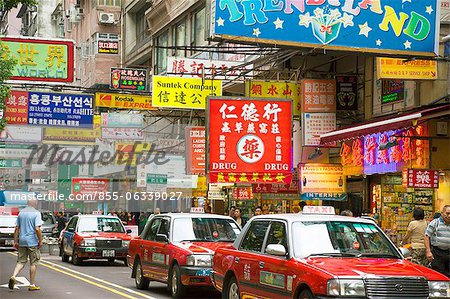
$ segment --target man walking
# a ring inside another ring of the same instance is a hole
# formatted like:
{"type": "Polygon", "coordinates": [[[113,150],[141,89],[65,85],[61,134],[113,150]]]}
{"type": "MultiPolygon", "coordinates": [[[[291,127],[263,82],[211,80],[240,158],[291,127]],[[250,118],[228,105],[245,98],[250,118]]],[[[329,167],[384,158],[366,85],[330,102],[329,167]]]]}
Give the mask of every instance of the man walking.
{"type": "Polygon", "coordinates": [[[19,213],[16,224],[14,235],[14,245],[18,250],[18,256],[17,263],[12,276],[9,281],[8,287],[12,290],[16,283],[16,276],[22,271],[29,258],[30,262],[30,282],[29,291],[33,291],[40,290],[40,287],[36,286],[35,281],[37,266],[40,259],[40,248],[42,245],[42,239],[41,226],[43,222],[41,218],[41,213],[35,209],[37,202],[36,198],[28,201],[28,206],[19,213]]]}
{"type": "Polygon", "coordinates": [[[425,234],[425,238],[426,256],[429,262],[431,262],[431,267],[435,270],[449,277],[450,277],[450,209],[450,205],[445,205],[443,209],[440,217],[431,221],[426,230],[425,234]]]}

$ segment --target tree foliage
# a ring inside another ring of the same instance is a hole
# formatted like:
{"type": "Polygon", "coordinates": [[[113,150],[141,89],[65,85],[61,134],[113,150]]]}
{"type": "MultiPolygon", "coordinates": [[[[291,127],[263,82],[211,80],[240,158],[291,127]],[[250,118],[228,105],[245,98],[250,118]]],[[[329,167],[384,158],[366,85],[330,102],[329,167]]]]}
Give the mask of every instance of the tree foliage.
{"type": "Polygon", "coordinates": [[[27,6],[36,4],[38,2],[35,0],[0,0],[0,9],[3,11],[8,11],[16,7],[20,4],[27,5],[27,6]]]}

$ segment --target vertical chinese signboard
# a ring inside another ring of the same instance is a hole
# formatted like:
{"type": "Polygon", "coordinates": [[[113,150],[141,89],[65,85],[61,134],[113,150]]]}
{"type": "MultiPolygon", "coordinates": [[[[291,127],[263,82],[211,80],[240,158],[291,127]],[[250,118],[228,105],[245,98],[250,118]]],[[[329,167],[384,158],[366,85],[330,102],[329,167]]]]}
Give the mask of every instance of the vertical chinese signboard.
{"type": "Polygon", "coordinates": [[[6,99],[5,104],[5,112],[4,116],[8,124],[19,124],[23,125],[28,123],[28,91],[19,91],[11,90],[9,98],[6,99]]]}
{"type": "Polygon", "coordinates": [[[206,131],[205,127],[186,127],[186,174],[191,175],[189,174],[200,175],[205,174],[206,143],[205,132],[206,131]]]}
{"type": "Polygon", "coordinates": [[[16,58],[17,64],[13,69],[11,80],[41,81],[50,82],[63,82],[68,83],[74,81],[74,42],[65,40],[48,40],[42,39],[20,38],[2,37],[2,44],[5,55],[16,58]]]}
{"type": "Polygon", "coordinates": [[[291,99],[293,102],[293,115],[300,116],[300,84],[292,82],[270,81],[258,81],[250,80],[246,82],[245,88],[246,96],[254,98],[254,97],[259,98],[280,98],[291,99]]]}
{"type": "Polygon", "coordinates": [[[276,99],[261,99],[255,98],[251,99],[221,98],[210,97],[208,101],[207,121],[208,151],[208,170],[210,182],[253,183],[291,183],[292,177],[292,102],[288,100],[276,99]]]}

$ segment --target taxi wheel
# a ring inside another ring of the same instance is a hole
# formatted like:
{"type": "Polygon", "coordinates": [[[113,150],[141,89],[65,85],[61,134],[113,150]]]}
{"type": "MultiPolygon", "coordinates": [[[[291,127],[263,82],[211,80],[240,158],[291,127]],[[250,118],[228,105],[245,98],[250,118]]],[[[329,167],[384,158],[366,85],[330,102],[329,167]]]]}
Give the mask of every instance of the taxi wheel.
{"type": "Polygon", "coordinates": [[[114,264],[115,260],[115,258],[108,258],[108,262],[111,264],[114,264]]]}
{"type": "Polygon", "coordinates": [[[82,259],[78,257],[77,253],[78,249],[75,247],[74,246],[72,253],[72,263],[75,265],[81,265],[82,263],[82,259]]]}
{"type": "Polygon", "coordinates": [[[137,288],[141,290],[144,290],[148,289],[150,281],[149,282],[148,278],[144,277],[141,262],[139,261],[137,261],[135,265],[135,284],[137,288]]]}
{"type": "Polygon", "coordinates": [[[170,272],[171,273],[169,278],[170,288],[171,294],[173,298],[181,298],[183,297],[185,292],[185,288],[183,284],[182,286],[181,279],[181,274],[179,266],[175,264],[170,272]]]}
{"type": "Polygon", "coordinates": [[[315,298],[311,292],[311,291],[307,289],[302,291],[301,291],[299,295],[298,299],[313,299],[315,298]]]}
{"type": "Polygon", "coordinates": [[[223,290],[223,297],[221,298],[228,299],[240,299],[240,293],[236,278],[234,276],[232,277],[231,277],[227,284],[226,290],[223,290]]]}

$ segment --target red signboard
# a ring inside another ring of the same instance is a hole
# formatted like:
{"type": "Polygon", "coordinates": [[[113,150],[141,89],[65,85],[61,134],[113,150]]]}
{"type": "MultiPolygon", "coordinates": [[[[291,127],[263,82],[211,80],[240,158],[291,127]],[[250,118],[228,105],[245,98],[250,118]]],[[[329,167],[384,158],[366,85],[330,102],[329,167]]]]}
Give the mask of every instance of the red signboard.
{"type": "Polygon", "coordinates": [[[419,188],[439,188],[439,171],[435,170],[421,169],[405,169],[403,172],[403,182],[406,187],[419,188]]]}
{"type": "Polygon", "coordinates": [[[296,194],[299,192],[299,188],[298,171],[294,169],[292,182],[289,184],[271,183],[273,184],[254,184],[252,185],[252,189],[253,193],[271,193],[292,194],[296,194]]]}
{"type": "Polygon", "coordinates": [[[205,127],[186,127],[186,173],[190,175],[200,175],[205,174],[205,160],[206,150],[205,127]]]}
{"type": "Polygon", "coordinates": [[[245,200],[249,200],[253,198],[252,189],[251,187],[239,187],[234,189],[233,190],[233,197],[234,199],[245,200]]]}
{"type": "Polygon", "coordinates": [[[5,104],[5,118],[8,124],[28,124],[28,91],[14,91],[14,90],[10,92],[10,97],[6,99],[5,104]]]}
{"type": "Polygon", "coordinates": [[[288,100],[248,98],[209,98],[208,105],[208,134],[209,156],[208,170],[210,177],[210,182],[277,183],[291,183],[292,176],[292,102],[288,100]]]}
{"type": "Polygon", "coordinates": [[[111,186],[110,179],[102,178],[72,178],[72,193],[75,200],[90,200],[105,199],[110,196],[111,186]]]}

